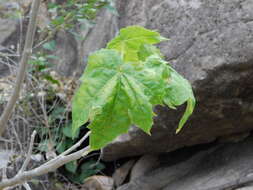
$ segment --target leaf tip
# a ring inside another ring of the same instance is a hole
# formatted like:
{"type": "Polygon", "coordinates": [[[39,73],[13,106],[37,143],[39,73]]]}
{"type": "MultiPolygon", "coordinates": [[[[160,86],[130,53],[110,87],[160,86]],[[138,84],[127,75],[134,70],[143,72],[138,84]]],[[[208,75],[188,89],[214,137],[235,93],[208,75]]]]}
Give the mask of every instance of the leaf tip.
{"type": "Polygon", "coordinates": [[[171,39],[161,36],[159,36],[159,40],[162,41],[169,41],[171,39]]]}
{"type": "Polygon", "coordinates": [[[177,128],[175,134],[178,134],[181,130],[183,128],[177,128]]]}
{"type": "Polygon", "coordinates": [[[145,131],[150,137],[152,135],[150,129],[149,131],[145,131]]]}

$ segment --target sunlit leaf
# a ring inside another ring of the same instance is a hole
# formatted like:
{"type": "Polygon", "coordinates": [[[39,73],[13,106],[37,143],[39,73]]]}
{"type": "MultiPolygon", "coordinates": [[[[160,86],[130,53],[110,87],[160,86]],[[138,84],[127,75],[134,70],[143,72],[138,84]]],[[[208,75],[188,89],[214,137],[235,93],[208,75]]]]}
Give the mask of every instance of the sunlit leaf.
{"type": "Polygon", "coordinates": [[[106,49],[99,50],[89,56],[87,67],[81,79],[82,83],[79,89],[75,94],[72,107],[72,118],[73,122],[72,129],[72,135],[84,124],[88,122],[90,123],[88,127],[91,131],[90,140],[91,149],[95,150],[103,147],[112,141],[120,134],[127,133],[130,126],[135,125],[145,132],[149,134],[153,123],[153,107],[157,105],[163,105],[165,104],[174,109],[178,106],[187,102],[187,107],[185,112],[179,123],[177,131],[178,133],[194,110],[195,101],[191,87],[187,80],[185,79],[169,66],[158,49],[151,45],[165,40],[159,33],[137,26],[132,26],[121,30],[119,35],[108,44],[106,49]]]}
{"type": "Polygon", "coordinates": [[[120,54],[124,57],[124,61],[139,61],[138,56],[138,52],[142,44],[156,44],[162,41],[166,40],[166,38],[162,37],[158,32],[152,31],[139,26],[130,26],[120,30],[120,34],[118,36],[108,43],[107,48],[110,49],[114,49],[120,52],[120,54]]]}

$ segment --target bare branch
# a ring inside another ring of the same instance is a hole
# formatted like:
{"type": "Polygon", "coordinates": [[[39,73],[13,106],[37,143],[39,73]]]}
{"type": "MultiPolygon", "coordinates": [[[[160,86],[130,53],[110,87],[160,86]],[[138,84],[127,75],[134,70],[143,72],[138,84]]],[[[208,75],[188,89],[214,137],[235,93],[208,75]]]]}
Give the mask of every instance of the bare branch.
{"type": "Polygon", "coordinates": [[[14,186],[19,184],[23,184],[32,179],[35,177],[51,172],[57,169],[67,163],[72,161],[80,159],[82,157],[87,155],[90,151],[90,147],[88,146],[83,149],[68,155],[64,156],[60,155],[55,158],[53,162],[51,161],[47,162],[40,166],[36,168],[29,171],[25,171],[21,173],[19,173],[14,177],[10,179],[4,180],[1,182],[0,183],[0,190],[2,190],[6,187],[14,186]]]}
{"type": "Polygon", "coordinates": [[[50,163],[54,162],[64,156],[70,153],[80,146],[89,136],[91,132],[89,132],[76,143],[68,149],[62,153],[58,156],[46,163],[47,164],[52,164],[50,163]]]}
{"type": "Polygon", "coordinates": [[[64,155],[62,156],[69,154],[70,153],[80,146],[89,136],[91,132],[90,131],[84,136],[76,143],[71,147],[59,155],[64,155]]]}
{"type": "Polygon", "coordinates": [[[25,44],[22,56],[20,63],[19,71],[17,77],[15,85],[14,90],[8,102],[0,119],[0,135],[1,137],[4,131],[5,131],[6,125],[14,108],[19,96],[21,90],[22,84],[24,80],[27,63],[32,52],[32,49],[34,38],[36,26],[36,22],[40,4],[41,0],[34,0],[33,2],[31,11],[30,15],[30,19],[28,27],[28,30],[26,35],[25,44]]]}
{"type": "Polygon", "coordinates": [[[21,173],[26,170],[26,168],[30,161],[33,147],[34,143],[34,140],[36,135],[36,131],[33,131],[32,136],[31,134],[31,139],[29,147],[28,153],[24,162],[19,172],[20,173],[21,173]]]}

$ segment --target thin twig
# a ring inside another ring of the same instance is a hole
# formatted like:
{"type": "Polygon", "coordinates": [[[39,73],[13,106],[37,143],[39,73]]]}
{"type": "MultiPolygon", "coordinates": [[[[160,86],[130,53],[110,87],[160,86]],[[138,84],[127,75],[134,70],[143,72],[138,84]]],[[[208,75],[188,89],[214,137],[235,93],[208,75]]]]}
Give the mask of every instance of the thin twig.
{"type": "MultiPolygon", "coordinates": [[[[52,136],[49,123],[47,113],[45,106],[44,95],[42,95],[41,100],[40,102],[39,100],[39,103],[41,107],[42,112],[44,117],[44,123],[46,127],[48,130],[49,139],[48,148],[49,149],[48,152],[55,152],[54,149],[53,136],[52,136]]],[[[56,156],[55,154],[54,158],[56,156]]]]}
{"type": "Polygon", "coordinates": [[[89,136],[91,132],[89,132],[76,143],[68,149],[62,153],[58,156],[46,163],[46,164],[50,164],[56,161],[62,157],[70,153],[81,145],[89,136]]]}
{"type": "Polygon", "coordinates": [[[76,143],[71,147],[59,155],[65,156],[63,155],[66,155],[70,153],[80,146],[89,136],[91,132],[90,131],[84,136],[76,143]]]}
{"type": "Polygon", "coordinates": [[[19,172],[20,173],[21,173],[26,170],[26,168],[29,163],[31,159],[32,149],[33,149],[34,141],[36,135],[36,131],[33,131],[32,136],[31,134],[31,139],[28,152],[25,160],[19,172]]]}
{"type": "Polygon", "coordinates": [[[14,54],[4,53],[0,52],[0,56],[5,57],[19,57],[21,55],[14,54]]]}
{"type": "Polygon", "coordinates": [[[22,54],[22,58],[21,58],[19,70],[16,81],[15,85],[14,90],[9,101],[8,102],[0,119],[0,135],[1,137],[6,128],[6,125],[14,108],[19,96],[21,89],[23,81],[24,81],[26,68],[27,67],[27,63],[32,52],[32,49],[34,38],[36,26],[36,22],[40,4],[41,0],[34,0],[33,2],[31,11],[30,15],[30,19],[26,36],[24,49],[22,54]]]}
{"type": "Polygon", "coordinates": [[[31,190],[31,189],[28,183],[24,183],[23,186],[26,190],[31,190]]]}

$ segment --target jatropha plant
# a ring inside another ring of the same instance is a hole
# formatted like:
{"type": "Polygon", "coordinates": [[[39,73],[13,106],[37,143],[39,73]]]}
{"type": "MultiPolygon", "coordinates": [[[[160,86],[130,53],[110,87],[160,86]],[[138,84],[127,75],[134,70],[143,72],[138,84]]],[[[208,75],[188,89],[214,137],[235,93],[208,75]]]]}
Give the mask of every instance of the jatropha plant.
{"type": "Polygon", "coordinates": [[[105,146],[119,135],[127,132],[130,126],[134,125],[138,127],[149,135],[153,124],[153,118],[155,115],[152,108],[157,105],[167,106],[173,109],[187,102],[187,107],[179,123],[176,133],[180,131],[192,113],[195,105],[195,100],[190,83],[173,69],[164,59],[160,51],[153,45],[168,40],[161,36],[158,32],[149,30],[139,26],[130,26],[120,30],[119,35],[109,42],[105,48],[97,51],[89,56],[87,66],[81,79],[82,83],[75,95],[73,100],[72,113],[73,124],[72,125],[72,131],[74,135],[84,123],[89,122],[88,128],[91,130],[90,139],[90,146],[91,150],[96,150],[105,146]]]}

